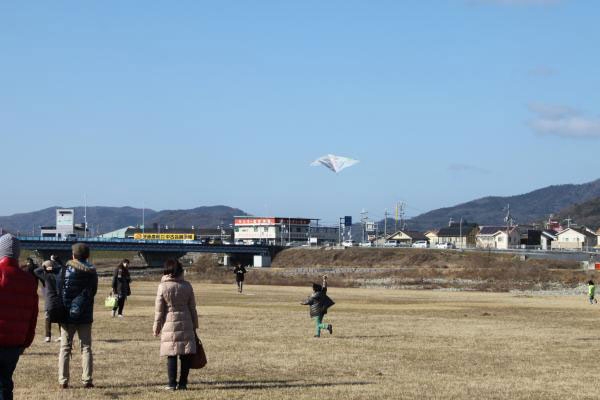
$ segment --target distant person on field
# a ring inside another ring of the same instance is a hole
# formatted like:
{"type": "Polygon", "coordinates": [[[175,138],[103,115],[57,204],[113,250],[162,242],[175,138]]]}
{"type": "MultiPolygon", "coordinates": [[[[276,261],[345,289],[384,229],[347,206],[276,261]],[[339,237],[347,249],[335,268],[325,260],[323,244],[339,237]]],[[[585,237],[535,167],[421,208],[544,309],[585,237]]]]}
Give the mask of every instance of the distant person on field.
{"type": "Polygon", "coordinates": [[[128,259],[123,259],[122,261],[115,270],[113,274],[112,287],[113,294],[117,297],[117,302],[112,311],[112,316],[115,317],[118,310],[118,317],[123,318],[123,311],[125,303],[127,297],[131,295],[130,284],[131,280],[128,268],[130,263],[128,259]]]}
{"type": "MultiPolygon", "coordinates": [[[[51,255],[51,259],[44,262],[41,267],[37,268],[34,272],[38,279],[39,279],[43,282],[44,286],[42,290],[45,300],[45,342],[51,342],[51,318],[50,314],[52,310],[58,307],[62,307],[58,286],[61,269],[61,264],[54,261],[55,257],[51,255]]],[[[60,336],[60,326],[59,328],[59,338],[60,336]]]]}
{"type": "Polygon", "coordinates": [[[327,324],[323,323],[323,319],[329,308],[335,304],[332,299],[327,296],[327,275],[323,275],[322,285],[313,282],[313,294],[300,304],[311,306],[310,307],[310,315],[315,322],[316,329],[314,337],[320,337],[321,330],[324,329],[328,330],[331,335],[333,332],[332,324],[327,324]]]}
{"type": "Polygon", "coordinates": [[[589,281],[588,282],[588,292],[589,300],[590,304],[594,304],[598,302],[597,301],[595,298],[595,285],[593,281],[591,280],[589,281]]]}
{"type": "Polygon", "coordinates": [[[247,272],[244,266],[243,266],[239,263],[237,263],[237,264],[233,271],[236,277],[236,282],[238,290],[238,293],[242,293],[243,289],[244,276],[247,272]]]}
{"type": "Polygon", "coordinates": [[[93,306],[98,284],[98,278],[96,270],[88,261],[90,253],[88,246],[82,243],[75,243],[72,247],[72,260],[67,262],[62,293],[62,300],[67,312],[66,323],[61,326],[61,344],[59,358],[59,383],[61,388],[65,389],[69,387],[70,372],[69,367],[74,336],[76,332],[80,341],[82,359],[82,381],[85,388],[94,388],[92,377],[93,369],[92,338],[93,306]]]}
{"type": "Polygon", "coordinates": [[[174,259],[170,259],[165,262],[163,276],[159,285],[155,302],[155,319],[153,327],[154,337],[160,336],[161,343],[160,348],[160,356],[167,356],[168,385],[164,389],[173,390],[186,390],[192,355],[196,353],[195,331],[198,327],[198,319],[194,294],[192,286],[183,276],[183,268],[180,262],[174,259]],[[179,383],[177,383],[177,356],[181,365],[179,383]]]}
{"type": "Polygon", "coordinates": [[[29,273],[21,269],[18,262],[20,250],[19,240],[9,234],[0,236],[0,400],[13,400],[13,382],[12,377],[19,359],[25,348],[30,346],[34,338],[38,312],[37,280],[29,273]]]}

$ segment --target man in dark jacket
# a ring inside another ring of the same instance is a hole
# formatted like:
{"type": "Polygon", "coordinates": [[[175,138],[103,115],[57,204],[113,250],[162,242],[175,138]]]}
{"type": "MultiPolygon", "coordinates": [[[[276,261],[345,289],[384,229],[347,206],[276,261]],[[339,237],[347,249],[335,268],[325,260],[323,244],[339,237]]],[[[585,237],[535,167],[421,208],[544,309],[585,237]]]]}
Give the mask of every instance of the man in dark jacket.
{"type": "Polygon", "coordinates": [[[10,234],[0,236],[0,400],[13,400],[13,384],[12,377],[20,356],[25,348],[30,346],[34,338],[38,312],[38,306],[37,285],[35,277],[31,274],[20,269],[18,262],[20,249],[19,241],[10,234]]]}
{"type": "Polygon", "coordinates": [[[89,247],[82,243],[77,243],[72,246],[73,258],[65,266],[64,282],[62,292],[62,300],[67,313],[66,323],[62,325],[61,334],[61,345],[59,357],[59,383],[61,388],[69,388],[69,362],[71,355],[72,343],[76,332],[81,342],[82,364],[82,381],[85,388],[93,388],[92,377],[93,370],[92,339],[92,330],[94,297],[97,291],[98,279],[95,267],[88,262],[89,254],[89,247]]]}
{"type": "Polygon", "coordinates": [[[327,324],[323,323],[323,319],[329,308],[335,304],[332,299],[327,296],[327,276],[324,274],[322,286],[316,283],[313,283],[313,294],[300,304],[311,306],[310,307],[310,315],[315,321],[316,328],[315,337],[320,337],[320,333],[322,329],[327,329],[331,335],[333,331],[332,324],[327,324]]]}
{"type": "Polygon", "coordinates": [[[233,272],[236,276],[236,282],[238,289],[238,293],[242,293],[243,289],[244,276],[247,272],[244,266],[242,266],[239,262],[234,269],[233,272]]]}
{"type": "Polygon", "coordinates": [[[52,321],[54,315],[55,317],[59,308],[63,309],[62,301],[59,286],[63,282],[59,282],[61,275],[61,265],[54,260],[54,255],[51,259],[43,262],[41,267],[37,268],[34,272],[37,278],[43,282],[44,288],[42,289],[45,300],[45,342],[51,342],[51,322],[58,322],[57,320],[52,321]]]}

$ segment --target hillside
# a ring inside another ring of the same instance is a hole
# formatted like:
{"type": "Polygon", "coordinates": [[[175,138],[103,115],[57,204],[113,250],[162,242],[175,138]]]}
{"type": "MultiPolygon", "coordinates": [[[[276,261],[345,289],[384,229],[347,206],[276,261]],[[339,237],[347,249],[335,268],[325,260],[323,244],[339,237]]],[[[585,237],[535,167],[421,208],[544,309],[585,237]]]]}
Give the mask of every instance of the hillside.
{"type": "MultiPolygon", "coordinates": [[[[145,208],[145,223],[147,227],[155,223],[172,227],[194,227],[213,228],[221,224],[230,225],[235,215],[247,215],[242,210],[225,206],[206,206],[187,210],[167,210],[157,211],[145,208]]],[[[130,207],[111,207],[97,206],[87,208],[87,215],[88,225],[93,234],[107,232],[127,226],[136,226],[142,224],[142,209],[130,207]]],[[[0,228],[16,233],[29,234],[33,231],[39,234],[39,226],[54,225],[56,220],[55,210],[62,207],[56,206],[33,212],[16,214],[9,216],[0,217],[0,228]]],[[[75,210],[76,223],[83,223],[84,207],[67,207],[75,210]]]]}
{"type": "Polygon", "coordinates": [[[423,230],[442,227],[447,225],[450,218],[458,221],[461,217],[465,220],[482,224],[502,224],[506,212],[503,208],[510,204],[512,214],[516,223],[527,223],[546,219],[549,214],[555,214],[568,207],[600,196],[600,179],[583,184],[553,185],[524,194],[504,197],[498,196],[489,196],[451,207],[442,208],[419,215],[409,220],[408,225],[409,229],[423,230]]]}
{"type": "Polygon", "coordinates": [[[582,203],[571,206],[564,209],[558,214],[557,219],[562,220],[569,218],[575,223],[581,226],[585,226],[596,229],[600,227],[600,196],[582,203]]]}

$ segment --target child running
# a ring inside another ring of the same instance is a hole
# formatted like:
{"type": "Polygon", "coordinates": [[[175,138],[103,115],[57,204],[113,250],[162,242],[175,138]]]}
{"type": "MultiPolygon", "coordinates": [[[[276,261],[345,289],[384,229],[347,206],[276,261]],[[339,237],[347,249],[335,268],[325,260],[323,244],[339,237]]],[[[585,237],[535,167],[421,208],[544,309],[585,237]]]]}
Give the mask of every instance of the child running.
{"type": "Polygon", "coordinates": [[[589,300],[590,304],[596,304],[597,302],[597,300],[595,298],[595,285],[593,281],[589,279],[588,284],[588,292],[589,300]]]}
{"type": "Polygon", "coordinates": [[[335,304],[331,298],[327,296],[327,275],[323,275],[322,285],[313,282],[313,294],[300,304],[310,306],[310,315],[315,321],[316,330],[314,337],[318,338],[322,329],[326,329],[331,335],[333,332],[332,324],[323,323],[323,319],[329,308],[335,304]]]}

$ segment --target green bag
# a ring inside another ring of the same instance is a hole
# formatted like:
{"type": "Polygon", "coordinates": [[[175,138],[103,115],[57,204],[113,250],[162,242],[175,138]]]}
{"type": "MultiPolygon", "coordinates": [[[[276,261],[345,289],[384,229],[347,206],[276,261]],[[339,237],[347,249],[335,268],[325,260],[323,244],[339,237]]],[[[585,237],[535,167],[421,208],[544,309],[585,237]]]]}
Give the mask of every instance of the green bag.
{"type": "Polygon", "coordinates": [[[113,308],[117,305],[118,301],[116,297],[111,294],[107,297],[106,298],[104,304],[106,308],[113,308]]]}

